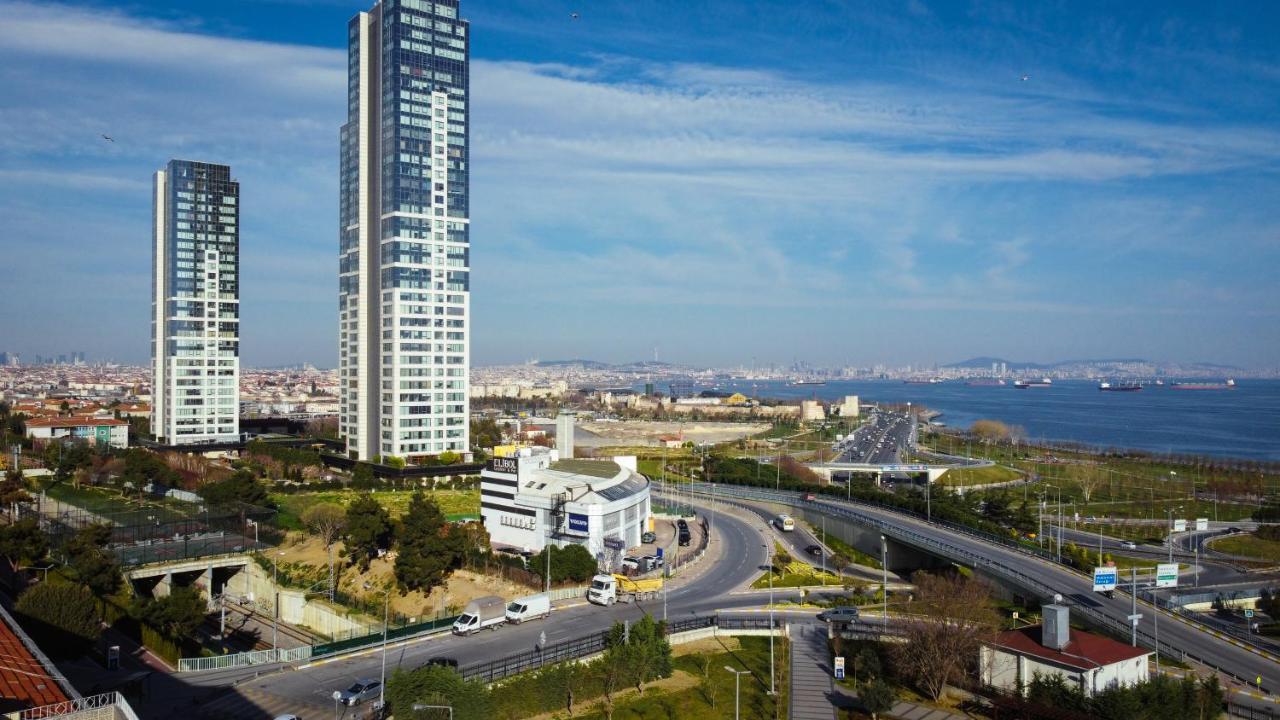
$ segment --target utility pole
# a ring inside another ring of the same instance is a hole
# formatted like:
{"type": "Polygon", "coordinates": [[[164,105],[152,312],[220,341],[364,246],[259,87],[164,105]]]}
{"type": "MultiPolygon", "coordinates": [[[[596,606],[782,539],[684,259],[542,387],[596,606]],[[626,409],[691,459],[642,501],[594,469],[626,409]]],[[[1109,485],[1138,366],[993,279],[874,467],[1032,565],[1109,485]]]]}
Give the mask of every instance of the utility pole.
{"type": "Polygon", "coordinates": [[[882,550],[882,558],[883,582],[882,586],[883,600],[883,628],[887,632],[887,607],[888,603],[887,572],[887,540],[883,533],[880,537],[882,550]]]}
{"type": "Polygon", "coordinates": [[[1131,567],[1131,580],[1132,584],[1131,591],[1131,613],[1130,617],[1131,627],[1131,646],[1137,647],[1137,628],[1140,617],[1137,612],[1137,581],[1136,576],[1137,570],[1136,566],[1131,567]]]}

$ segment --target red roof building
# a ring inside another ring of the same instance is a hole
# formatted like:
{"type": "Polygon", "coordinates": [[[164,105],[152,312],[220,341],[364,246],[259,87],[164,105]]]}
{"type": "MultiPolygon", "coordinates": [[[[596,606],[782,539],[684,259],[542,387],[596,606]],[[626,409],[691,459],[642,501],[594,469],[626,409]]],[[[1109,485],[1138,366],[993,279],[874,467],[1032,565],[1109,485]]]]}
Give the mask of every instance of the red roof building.
{"type": "Polygon", "coordinates": [[[74,697],[68,682],[66,690],[60,682],[66,683],[51,662],[45,657],[5,610],[0,606],[0,667],[0,713],[10,713],[30,708],[64,702],[74,697]]]}
{"type": "MultiPolygon", "coordinates": [[[[1036,676],[1061,675],[1069,682],[1078,685],[1088,697],[1114,685],[1131,685],[1149,680],[1150,650],[1120,642],[1104,636],[1070,628],[1064,611],[1057,622],[998,633],[994,640],[983,647],[980,659],[984,684],[1011,691],[1024,691],[1036,676]]],[[[1047,617],[1055,606],[1045,605],[1047,617]]]]}

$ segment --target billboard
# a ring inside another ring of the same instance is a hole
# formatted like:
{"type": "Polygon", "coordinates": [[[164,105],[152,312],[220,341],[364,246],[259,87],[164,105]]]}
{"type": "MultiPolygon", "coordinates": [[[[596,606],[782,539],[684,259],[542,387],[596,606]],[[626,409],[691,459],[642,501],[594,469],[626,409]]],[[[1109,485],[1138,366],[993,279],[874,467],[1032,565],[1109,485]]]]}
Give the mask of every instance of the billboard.
{"type": "Polygon", "coordinates": [[[1156,574],[1156,588],[1176,587],[1178,578],[1178,563],[1165,563],[1163,564],[1158,564],[1156,574]]]}
{"type": "Polygon", "coordinates": [[[568,531],[578,533],[589,534],[589,527],[588,516],[584,514],[572,513],[568,513],[568,531]]]}
{"type": "Polygon", "coordinates": [[[1195,531],[1204,531],[1208,530],[1208,518],[1195,518],[1195,531]]]}
{"type": "Polygon", "coordinates": [[[1173,522],[1173,532],[1185,532],[1187,529],[1187,521],[1184,519],[1175,519],[1173,522]]]}
{"type": "Polygon", "coordinates": [[[1113,567],[1098,567],[1094,569],[1093,590],[1096,592],[1113,590],[1117,587],[1118,573],[1117,568],[1113,567]]]}
{"type": "Polygon", "coordinates": [[[845,676],[846,667],[845,666],[845,658],[842,656],[836,656],[834,659],[834,675],[836,679],[843,679],[845,676]]]}

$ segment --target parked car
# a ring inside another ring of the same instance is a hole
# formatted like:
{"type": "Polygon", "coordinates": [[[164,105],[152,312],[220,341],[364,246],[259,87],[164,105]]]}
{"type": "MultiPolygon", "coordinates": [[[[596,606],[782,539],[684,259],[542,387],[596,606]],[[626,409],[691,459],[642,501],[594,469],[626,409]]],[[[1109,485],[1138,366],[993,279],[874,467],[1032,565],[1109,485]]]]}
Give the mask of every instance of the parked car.
{"type": "Polygon", "coordinates": [[[527,620],[546,617],[551,613],[550,597],[546,592],[515,599],[508,605],[505,613],[507,621],[516,624],[527,620]]]}
{"type": "Polygon", "coordinates": [[[641,558],[642,561],[646,561],[654,568],[661,568],[664,564],[664,558],[657,555],[646,555],[641,558]]]}
{"type": "Polygon", "coordinates": [[[354,706],[378,696],[381,686],[380,682],[376,680],[365,679],[357,681],[345,690],[339,692],[338,699],[343,705],[354,706]]]}
{"type": "Polygon", "coordinates": [[[688,525],[687,521],[682,518],[677,520],[677,527],[680,529],[687,529],[688,525]]]}
{"type": "Polygon", "coordinates": [[[817,616],[819,620],[826,622],[852,622],[857,620],[859,616],[859,612],[857,607],[849,606],[839,606],[823,612],[817,616]]]}
{"type": "Polygon", "coordinates": [[[641,537],[642,544],[651,544],[656,542],[656,533],[649,531],[651,532],[644,532],[641,537]]]}
{"type": "Polygon", "coordinates": [[[691,541],[691,534],[687,528],[681,528],[678,534],[678,546],[688,546],[691,541]]]}
{"type": "Polygon", "coordinates": [[[622,566],[624,573],[629,572],[635,572],[639,570],[640,566],[640,562],[638,558],[628,556],[623,558],[622,562],[622,566]]]}

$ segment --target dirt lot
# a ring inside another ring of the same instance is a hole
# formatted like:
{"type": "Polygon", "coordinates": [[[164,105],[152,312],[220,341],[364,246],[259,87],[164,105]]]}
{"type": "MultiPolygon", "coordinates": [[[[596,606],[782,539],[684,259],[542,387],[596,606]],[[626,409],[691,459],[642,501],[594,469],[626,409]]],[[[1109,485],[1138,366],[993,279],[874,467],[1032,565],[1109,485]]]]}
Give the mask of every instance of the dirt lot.
{"type": "MultiPolygon", "coordinates": [[[[391,609],[404,615],[420,617],[434,616],[440,608],[458,610],[472,599],[487,595],[498,595],[507,599],[537,592],[529,588],[499,578],[465,570],[456,571],[443,588],[436,588],[429,596],[417,591],[402,595],[393,592],[391,596],[391,609]]],[[[393,556],[372,561],[368,573],[361,573],[356,566],[346,564],[339,554],[341,543],[337,543],[334,550],[339,577],[338,586],[344,592],[354,596],[366,596],[380,599],[382,594],[362,589],[365,582],[376,588],[386,587],[393,583],[393,556]]],[[[279,562],[307,564],[319,569],[327,568],[327,555],[323,544],[312,537],[299,542],[287,544],[281,548],[284,552],[279,562]]]]}
{"type": "Polygon", "coordinates": [[[656,446],[660,437],[668,435],[681,437],[695,443],[732,441],[769,430],[770,425],[766,423],[691,422],[647,421],[631,420],[615,422],[586,422],[579,425],[580,429],[586,431],[578,433],[575,437],[576,444],[588,447],[623,445],[656,446]]]}

